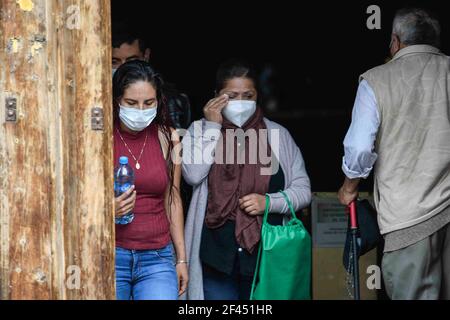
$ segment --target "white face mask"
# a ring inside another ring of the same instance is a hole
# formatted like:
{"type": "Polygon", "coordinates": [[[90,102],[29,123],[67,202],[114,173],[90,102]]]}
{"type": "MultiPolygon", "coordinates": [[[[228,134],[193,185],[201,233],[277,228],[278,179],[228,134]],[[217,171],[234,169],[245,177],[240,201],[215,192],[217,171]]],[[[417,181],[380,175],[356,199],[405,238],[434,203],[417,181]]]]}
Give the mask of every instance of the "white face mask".
{"type": "Polygon", "coordinates": [[[224,108],[222,112],[225,117],[232,123],[238,127],[242,127],[251,117],[255,113],[256,109],[256,102],[248,100],[233,100],[229,101],[228,105],[224,108]]]}
{"type": "Polygon", "coordinates": [[[120,105],[120,109],[119,116],[120,119],[130,130],[139,132],[143,130],[148,127],[155,118],[157,114],[157,107],[152,108],[144,110],[137,109],[123,106],[120,105]]]}

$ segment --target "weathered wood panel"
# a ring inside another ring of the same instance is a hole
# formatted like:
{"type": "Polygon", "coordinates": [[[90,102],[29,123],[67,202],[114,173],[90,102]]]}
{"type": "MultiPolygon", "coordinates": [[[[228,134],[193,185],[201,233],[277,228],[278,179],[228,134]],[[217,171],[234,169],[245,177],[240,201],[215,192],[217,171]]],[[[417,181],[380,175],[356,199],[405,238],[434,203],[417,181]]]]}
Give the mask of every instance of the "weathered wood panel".
{"type": "Polygon", "coordinates": [[[0,299],[113,299],[115,295],[114,274],[114,230],[112,193],[112,133],[110,45],[110,2],[106,0],[25,0],[0,0],[0,223],[0,299]],[[6,122],[5,102],[9,96],[17,98],[17,122],[6,122]],[[104,129],[99,131],[91,129],[91,112],[94,107],[102,108],[104,116],[104,129]]]}

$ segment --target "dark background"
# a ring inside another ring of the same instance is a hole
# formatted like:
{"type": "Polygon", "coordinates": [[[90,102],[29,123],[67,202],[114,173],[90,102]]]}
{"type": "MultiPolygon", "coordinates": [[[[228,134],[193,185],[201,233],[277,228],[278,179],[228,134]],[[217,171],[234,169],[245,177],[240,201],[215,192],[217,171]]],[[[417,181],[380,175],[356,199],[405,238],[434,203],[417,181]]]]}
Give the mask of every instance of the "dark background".
{"type": "MultiPolygon", "coordinates": [[[[195,119],[200,119],[203,105],[213,97],[215,72],[220,62],[232,57],[243,57],[260,69],[268,65],[276,71],[271,88],[278,102],[278,108],[273,112],[266,111],[266,116],[288,128],[302,151],[314,192],[337,191],[343,180],[341,165],[343,150],[342,143],[351,119],[351,113],[358,83],[358,76],[365,71],[384,62],[389,54],[390,35],[395,11],[404,6],[417,6],[433,10],[440,18],[442,29],[442,50],[449,54],[449,15],[445,9],[446,1],[342,1],[338,3],[329,1],[273,1],[266,4],[260,1],[214,1],[204,2],[112,0],[113,23],[119,19],[128,19],[137,24],[145,35],[152,51],[150,60],[156,69],[161,72],[166,80],[173,83],[190,98],[195,119]],[[381,9],[381,30],[369,30],[365,25],[370,14],[366,14],[367,6],[377,4],[381,9]]],[[[362,190],[368,191],[372,190],[372,177],[362,184],[362,190]]]]}

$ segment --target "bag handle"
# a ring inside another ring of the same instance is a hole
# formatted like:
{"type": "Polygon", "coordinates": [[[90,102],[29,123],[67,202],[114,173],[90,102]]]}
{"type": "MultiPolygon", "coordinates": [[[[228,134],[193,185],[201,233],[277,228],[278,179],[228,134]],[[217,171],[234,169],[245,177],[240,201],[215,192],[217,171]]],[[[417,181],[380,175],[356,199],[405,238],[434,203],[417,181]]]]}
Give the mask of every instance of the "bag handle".
{"type": "MultiPolygon", "coordinates": [[[[257,261],[256,265],[255,272],[253,279],[250,297],[250,300],[254,300],[254,293],[256,286],[256,280],[258,276],[262,250],[262,238],[260,241],[258,252],[257,261]]],[[[266,193],[265,197],[265,201],[266,205],[265,206],[265,210],[263,224],[267,223],[267,218],[269,210],[270,204],[270,198],[268,194],[266,193]]]]}
{"type": "MultiPolygon", "coordinates": [[[[288,206],[291,213],[293,219],[297,221],[298,219],[295,213],[295,211],[289,198],[285,191],[280,190],[279,193],[281,193],[283,196],[288,206]]],[[[267,223],[268,216],[270,204],[270,199],[269,194],[266,194],[266,204],[263,222],[264,224],[267,223]]]]}

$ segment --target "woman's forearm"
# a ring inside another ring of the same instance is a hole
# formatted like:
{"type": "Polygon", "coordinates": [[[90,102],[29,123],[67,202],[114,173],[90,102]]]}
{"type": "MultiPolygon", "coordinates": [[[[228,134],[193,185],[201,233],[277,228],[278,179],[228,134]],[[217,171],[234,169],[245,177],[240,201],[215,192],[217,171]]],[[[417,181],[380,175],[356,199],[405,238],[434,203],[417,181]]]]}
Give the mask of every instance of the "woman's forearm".
{"type": "MultiPolygon", "coordinates": [[[[182,260],[186,262],[186,257],[184,235],[184,218],[182,201],[180,194],[181,172],[181,160],[180,153],[175,153],[173,172],[172,180],[172,186],[169,186],[166,192],[165,202],[165,206],[169,213],[170,223],[170,233],[178,261],[182,260]]],[[[180,146],[179,138],[174,129],[172,129],[173,137],[175,137],[174,142],[175,147],[180,146]]]]}
{"type": "Polygon", "coordinates": [[[171,218],[170,231],[177,258],[177,261],[186,261],[186,256],[184,236],[184,217],[182,208],[181,199],[178,194],[173,200],[173,204],[171,206],[171,212],[172,210],[171,218]]]}
{"type": "Polygon", "coordinates": [[[215,150],[217,144],[219,140],[221,125],[214,122],[200,120],[195,122],[194,122],[188,130],[186,136],[184,136],[182,144],[183,146],[183,158],[182,165],[183,177],[188,184],[194,187],[202,183],[204,179],[208,176],[212,163],[209,158],[211,151],[215,150]]]}
{"type": "MultiPolygon", "coordinates": [[[[311,201],[311,188],[310,181],[305,168],[304,160],[298,147],[293,143],[293,154],[295,155],[290,165],[284,170],[291,170],[291,183],[284,191],[288,196],[295,211],[308,207],[311,201]]],[[[290,211],[286,202],[282,194],[278,193],[270,193],[270,213],[280,213],[290,215],[290,211]]]]}

